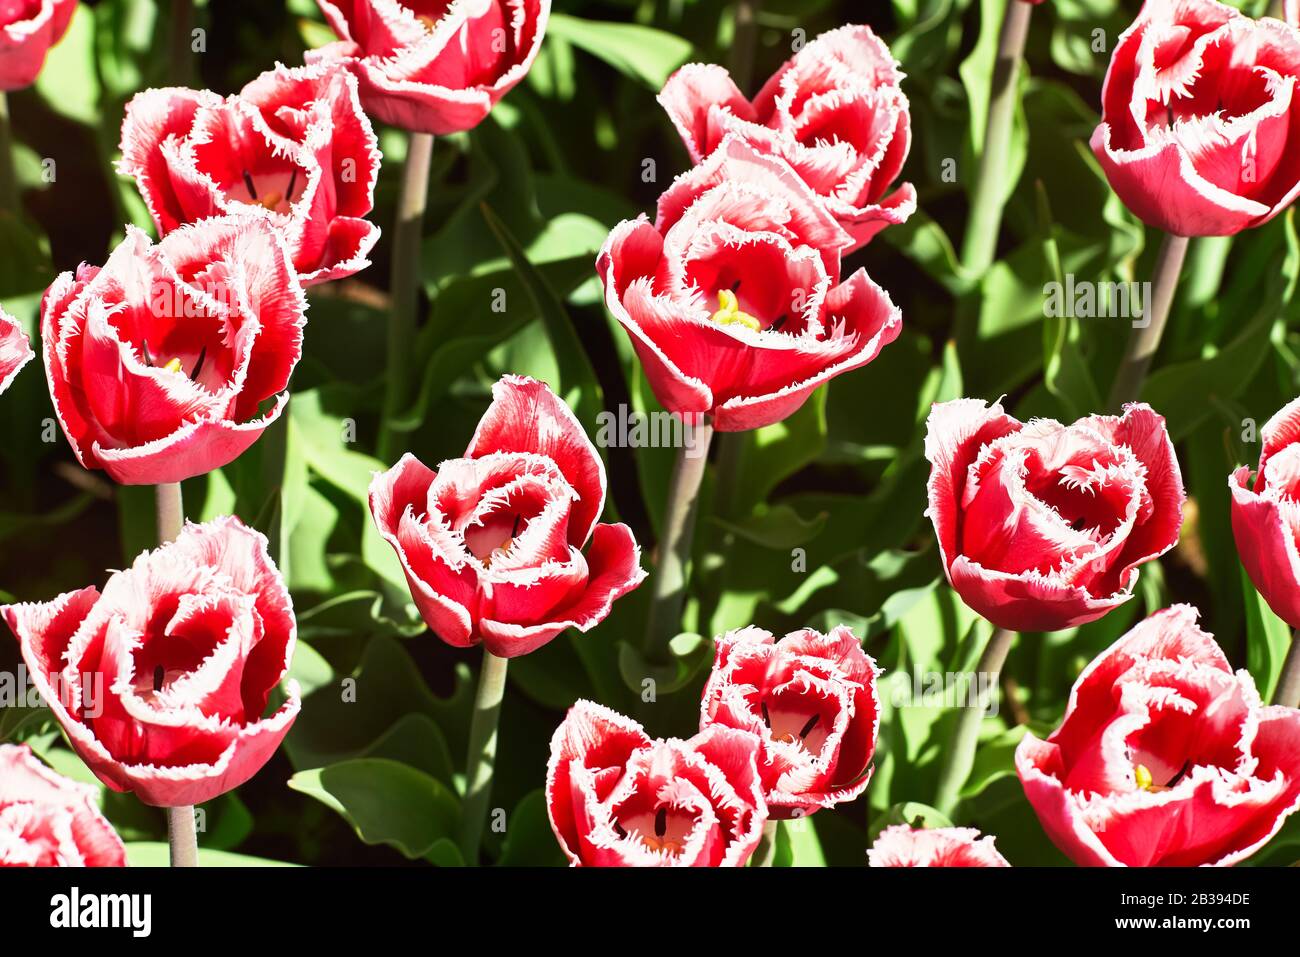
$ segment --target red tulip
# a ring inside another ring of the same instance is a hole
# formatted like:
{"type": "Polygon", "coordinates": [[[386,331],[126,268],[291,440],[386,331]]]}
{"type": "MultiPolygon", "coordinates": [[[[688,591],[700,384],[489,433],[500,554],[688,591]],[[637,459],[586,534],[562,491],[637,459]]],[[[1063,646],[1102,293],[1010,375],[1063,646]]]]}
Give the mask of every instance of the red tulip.
{"type": "Polygon", "coordinates": [[[62,866],[118,867],[126,865],[124,844],[95,805],[95,789],[68,779],[56,773],[37,760],[26,745],[0,745],[0,867],[37,867],[62,866]]]}
{"type": "Polygon", "coordinates": [[[86,265],[59,276],[46,292],[41,305],[43,351],[48,382],[56,413],[79,461],[85,468],[101,468],[121,484],[149,484],[180,481],[225,465],[237,458],[280,413],[288,397],[282,393],[300,356],[306,299],[282,241],[265,219],[224,216],[177,228],[156,245],[133,226],[102,269],[86,265]],[[262,404],[277,399],[264,414],[262,404]]]}
{"type": "Polygon", "coordinates": [[[723,66],[690,63],[671,76],[659,96],[696,164],[713,152],[728,135],[738,136],[762,151],[781,156],[821,199],[853,239],[852,249],[862,245],[887,225],[902,223],[916,210],[915,190],[909,182],[888,193],[908,155],[911,139],[909,103],[900,86],[903,76],[886,45],[867,26],[849,25],[824,33],[798,51],[766,83],[752,102],[745,98],[723,66]]]}
{"type": "Polygon", "coordinates": [[[947,577],[966,604],[997,626],[1018,631],[1054,631],[1096,620],[1131,597],[1139,566],[1169,550],[1178,540],[1185,497],[1179,466],[1162,417],[1142,402],[1127,405],[1122,417],[1093,415],[1066,427],[1052,420],[1036,420],[1026,425],[979,400],[962,399],[935,405],[927,421],[926,456],[931,463],[928,516],[934,524],[947,577]]]}
{"type": "Polygon", "coordinates": [[[1148,0],[1138,17],[1118,41],[1104,82],[1101,121],[1090,142],[1115,192],[1143,222],[1180,236],[1230,235],[1268,221],[1300,195],[1300,168],[1293,160],[1300,142],[1292,133],[1300,114],[1295,85],[1300,74],[1300,30],[1273,17],[1254,20],[1215,0],[1148,0]]]}
{"type": "Polygon", "coordinates": [[[540,48],[550,10],[550,0],[436,0],[316,0],[340,41],[306,53],[308,63],[336,60],[345,63],[357,76],[365,109],[388,124],[414,131],[443,135],[472,129],[486,117],[492,106],[526,75],[540,48]]]}
{"type": "Polygon", "coordinates": [[[20,371],[34,356],[28,339],[20,324],[0,308],[0,394],[6,390],[20,371]]]}
{"type": "Polygon", "coordinates": [[[1148,617],[1093,661],[1076,680],[1061,726],[1044,741],[1028,733],[1016,751],[1016,768],[1026,794],[1051,839],[1078,864],[1096,866],[1224,866],[1239,862],[1264,845],[1300,803],[1300,710],[1262,705],[1249,673],[1233,670],[1213,638],[1196,627],[1196,609],[1178,604],[1148,617]]]}
{"type": "Polygon", "coordinates": [[[977,829],[954,827],[915,830],[904,824],[887,827],[879,835],[868,853],[869,864],[873,867],[1009,867],[1010,863],[995,849],[993,836],[981,836],[977,829]]]}
{"type": "Polygon", "coordinates": [[[415,602],[429,628],[448,644],[464,648],[482,642],[493,655],[508,658],[532,652],[571,626],[585,632],[607,617],[614,600],[635,588],[646,575],[640,567],[640,550],[625,524],[598,524],[605,497],[605,472],[600,457],[571,411],[545,384],[522,376],[506,376],[493,387],[493,398],[463,458],[443,462],[435,472],[407,453],[391,470],[376,475],[370,487],[370,507],[376,527],[398,554],[415,602]]]}
{"type": "Polygon", "coordinates": [[[546,786],[547,811],[558,842],[572,865],[611,866],[742,867],[758,845],[767,816],[756,761],[761,749],[757,736],[714,724],[689,740],[652,740],[636,722],[600,705],[580,700],[573,706],[552,739],[546,786]]]}
{"type": "Polygon", "coordinates": [[[123,125],[121,172],[134,178],[162,235],[182,225],[225,213],[260,216],[281,232],[304,286],[352,275],[368,265],[367,255],[377,241],[380,230],[362,217],[371,211],[380,155],[369,120],[361,110],[355,77],[337,64],[290,69],[280,66],[263,74],[234,96],[223,98],[208,91],[177,88],[146,90],[129,101],[123,125]]]}
{"type": "Polygon", "coordinates": [[[643,217],[617,225],[606,242],[597,263],[609,309],[628,332],[658,401],[671,412],[687,415],[709,414],[719,431],[742,431],[777,422],[796,411],[816,388],[836,376],[869,363],[901,330],[901,314],[863,269],[840,282],[840,252],[853,243],[819,199],[782,158],[762,154],[740,139],[730,138],[700,164],[676,180],[660,197],[654,226],[643,217]]]}
{"type": "Polygon", "coordinates": [[[65,35],[77,5],[76,0],[11,0],[0,5],[0,92],[25,88],[34,83],[44,63],[48,50],[65,35]]]}
{"type": "Polygon", "coordinates": [[[1232,496],[1231,519],[1239,556],[1253,583],[1273,611],[1293,628],[1300,628],[1300,552],[1297,548],[1297,536],[1300,532],[1300,439],[1300,399],[1296,399],[1275,414],[1260,431],[1263,444],[1253,489],[1250,485],[1251,469],[1240,467],[1228,478],[1232,496]]]}
{"type": "Polygon", "coordinates": [[[716,723],[753,733],[763,742],[759,767],[766,802],[773,818],[803,817],[821,808],[857,798],[867,788],[881,710],[874,681],[879,671],[849,628],[841,626],[824,636],[811,629],[793,633],[777,642],[772,634],[755,627],[742,628],[718,638],[714,668],[704,690],[701,705],[701,729],[716,723]]]}
{"type": "Polygon", "coordinates": [[[4,606],[0,612],[18,640],[31,678],[77,752],[99,779],[115,791],[133,791],[141,801],[158,807],[201,804],[246,782],[267,762],[296,718],[300,705],[297,681],[286,681],[287,700],[271,717],[263,717],[272,691],[286,675],[294,648],[296,626],[289,594],[268,553],[266,537],[229,517],[200,525],[188,524],[175,541],[138,557],[129,570],[112,573],[102,593],[93,586],[61,595],[52,601],[4,606]]]}

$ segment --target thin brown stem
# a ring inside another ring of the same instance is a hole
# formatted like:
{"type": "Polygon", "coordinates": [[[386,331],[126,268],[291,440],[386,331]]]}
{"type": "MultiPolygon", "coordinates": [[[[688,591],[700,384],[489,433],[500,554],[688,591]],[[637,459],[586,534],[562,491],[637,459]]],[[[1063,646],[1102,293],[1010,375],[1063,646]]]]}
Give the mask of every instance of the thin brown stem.
{"type": "Polygon", "coordinates": [[[379,443],[380,459],[386,462],[394,457],[396,440],[392,423],[411,399],[414,368],[413,352],[417,324],[420,289],[420,254],[434,137],[427,133],[410,133],[399,195],[390,274],[391,300],[388,329],[387,386],[383,429],[379,443]]]}
{"type": "Polygon", "coordinates": [[[734,27],[731,54],[731,77],[741,91],[749,91],[752,79],[758,32],[757,16],[761,5],[761,0],[738,0],[734,7],[734,27]]]}
{"type": "Polygon", "coordinates": [[[679,631],[687,591],[689,566],[693,542],[699,491],[706,470],[708,451],[713,433],[712,423],[701,417],[685,424],[687,439],[678,451],[670,483],[652,588],[652,595],[644,644],[646,655],[651,661],[662,662],[669,659],[668,643],[679,631]]]}
{"type": "Polygon", "coordinates": [[[155,486],[157,525],[157,533],[159,544],[165,544],[175,540],[182,530],[184,522],[181,483],[165,483],[155,486]]]}
{"type": "Polygon", "coordinates": [[[20,211],[13,153],[13,141],[7,94],[0,90],[0,211],[7,212],[17,215],[20,211]]]}
{"type": "MultiPolygon", "coordinates": [[[[981,699],[958,709],[956,726],[949,746],[942,757],[934,807],[950,818],[960,799],[960,793],[967,780],[974,765],[980,728],[989,702],[981,699]]],[[[1016,633],[1003,628],[995,628],[979,659],[973,679],[976,687],[986,687],[996,695],[1000,676],[1016,633]],[[985,685],[979,682],[980,676],[987,676],[985,685]]]]}
{"type": "Polygon", "coordinates": [[[487,815],[496,761],[497,737],[500,710],[506,683],[508,659],[495,656],[485,650],[470,728],[467,761],[465,798],[462,806],[461,851],[466,864],[477,865],[482,832],[487,815]]]}
{"type": "Polygon", "coordinates": [[[194,60],[193,44],[194,14],[193,0],[171,0],[170,46],[168,67],[170,83],[177,86],[192,86],[194,60]]]}
{"type": "Polygon", "coordinates": [[[1011,137],[1015,115],[1020,71],[1033,6],[1023,0],[1008,0],[1000,32],[983,140],[962,251],[962,262],[967,269],[977,274],[985,272],[994,261],[1007,189],[1006,179],[1011,137]]]}
{"type": "Polygon", "coordinates": [[[1135,401],[1139,398],[1151,363],[1158,348],[1170,311],[1189,242],[1188,238],[1167,234],[1158,252],[1151,281],[1151,292],[1143,325],[1134,325],[1110,394],[1108,405],[1111,411],[1120,412],[1124,403],[1135,401]]]}
{"type": "Polygon", "coordinates": [[[198,867],[198,861],[195,810],[193,806],[167,807],[168,836],[170,852],[170,863],[172,867],[198,867]]]}
{"type": "Polygon", "coordinates": [[[1300,708],[1300,631],[1296,631],[1293,636],[1273,697],[1273,703],[1292,708],[1300,708]]]}
{"type": "MultiPolygon", "coordinates": [[[[178,806],[166,808],[171,867],[197,867],[197,836],[194,806],[178,806]]],[[[162,545],[174,541],[183,530],[184,517],[181,483],[164,483],[155,486],[158,543],[162,545]]]]}

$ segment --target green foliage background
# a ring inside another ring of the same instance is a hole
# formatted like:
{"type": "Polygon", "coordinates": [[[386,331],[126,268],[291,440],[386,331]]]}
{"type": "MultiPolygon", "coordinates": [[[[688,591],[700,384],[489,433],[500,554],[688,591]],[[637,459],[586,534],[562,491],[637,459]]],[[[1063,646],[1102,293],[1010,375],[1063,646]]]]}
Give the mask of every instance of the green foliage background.
{"type": "MultiPolygon", "coordinates": [[[[851,624],[880,664],[886,711],[868,797],[789,828],[778,863],[862,865],[872,835],[888,822],[925,816],[952,713],[888,705],[913,672],[969,669],[980,623],[943,583],[925,507],[924,418],[932,402],[964,395],[1005,400],[1013,414],[1071,419],[1099,408],[1128,334],[1123,320],[1045,320],[1043,284],[1067,272],[1092,281],[1145,279],[1158,241],[1115,200],[1087,147],[1110,49],[1139,8],[1136,0],[1052,0],[1034,13],[998,263],[978,283],[956,264],[1001,11],[995,0],[764,0],[752,90],[790,54],[793,37],[864,21],[885,38],[907,73],[915,142],[903,176],[918,185],[920,212],[854,256],[903,308],[905,331],[870,367],[838,378],[788,421],[724,443],[706,480],[688,621],[653,708],[638,708],[646,587],[621,600],[593,633],[563,635],[542,651],[511,662],[493,804],[505,810],[506,832],[488,831],[486,862],[562,864],[541,800],[549,738],[567,706],[581,696],[645,717],[652,734],[692,734],[714,634],[751,622],[778,631],[851,624]]],[[[312,289],[305,356],[294,377],[289,415],[234,465],[184,486],[190,519],[234,513],[267,533],[294,595],[302,636],[293,671],[309,696],[284,748],[251,783],[205,807],[204,863],[461,863],[454,843],[475,653],[449,649],[423,630],[391,551],[374,535],[365,506],[382,406],[388,239],[360,277],[312,289]]],[[[430,464],[461,453],[502,372],[545,378],[577,408],[593,435],[599,409],[656,407],[624,335],[603,310],[592,262],[610,227],[644,210],[689,161],[653,96],[671,71],[685,61],[731,62],[733,6],[716,0],[560,0],[535,69],[477,130],[437,141],[422,263],[427,308],[418,341],[420,396],[394,423],[408,449],[430,464]],[[492,311],[495,289],[505,290],[505,312],[492,311]]],[[[1176,600],[1194,603],[1235,664],[1249,667],[1265,694],[1276,677],[1288,634],[1241,575],[1229,527],[1227,473],[1259,455],[1253,429],[1296,394],[1300,373],[1300,245],[1290,213],[1235,239],[1194,239],[1163,347],[1143,396],[1169,419],[1191,499],[1182,544],[1142,572],[1139,596],[1094,626],[1018,640],[1008,667],[1017,699],[989,721],[957,820],[994,834],[1013,865],[1066,863],[1043,834],[1015,779],[1010,757],[1027,724],[1042,734],[1057,724],[1078,669],[1142,615],[1176,600]]],[[[56,271],[103,260],[127,221],[150,226],[134,187],[112,171],[124,101],[144,87],[165,85],[166,2],[106,0],[84,4],[34,89],[11,95],[26,217],[0,220],[0,301],[34,333],[39,296],[56,271]]],[[[53,419],[38,362],[21,375],[0,405],[0,598],[32,601],[103,579],[155,540],[150,489],[114,487],[79,470],[53,419]]],[[[198,8],[208,50],[197,58],[199,84],[223,93],[333,37],[310,0],[208,0],[198,8]]],[[[650,561],[673,450],[609,448],[610,515],[630,524],[650,561]]],[[[65,774],[91,781],[43,709],[0,709],[0,739],[26,740],[65,774]]],[[[165,860],[162,815],[109,792],[104,806],[139,864],[165,860]]],[[[405,137],[386,128],[375,222],[391,225],[405,137]]],[[[1300,856],[1300,830],[1289,826],[1255,862],[1288,863],[1300,856]]],[[[16,643],[0,640],[0,668],[17,667],[16,643]]]]}

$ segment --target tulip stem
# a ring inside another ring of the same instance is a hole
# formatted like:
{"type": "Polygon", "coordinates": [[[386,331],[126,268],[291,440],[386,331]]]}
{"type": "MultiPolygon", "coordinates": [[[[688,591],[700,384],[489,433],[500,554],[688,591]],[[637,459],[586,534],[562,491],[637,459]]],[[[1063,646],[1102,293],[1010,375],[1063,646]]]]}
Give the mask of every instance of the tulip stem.
{"type": "Polygon", "coordinates": [[[758,34],[757,14],[761,6],[761,0],[738,0],[734,8],[733,31],[730,72],[733,80],[740,90],[747,91],[751,84],[758,34]]]}
{"type": "Polygon", "coordinates": [[[1294,633],[1273,697],[1273,704],[1294,708],[1300,708],[1300,629],[1294,633]]]}
{"type": "Polygon", "coordinates": [[[688,573],[693,541],[698,496],[706,468],[709,447],[713,434],[713,424],[705,417],[696,416],[685,421],[691,437],[678,449],[663,516],[644,644],[645,655],[653,662],[663,663],[669,659],[669,642],[679,633],[688,584],[688,573]]]}
{"type": "MultiPolygon", "coordinates": [[[[171,867],[197,867],[197,839],[194,806],[179,806],[166,808],[171,867]]],[[[180,535],[184,521],[182,492],[180,483],[162,483],[155,486],[157,526],[157,536],[160,545],[172,542],[180,535]]]]}
{"type": "Polygon", "coordinates": [[[172,84],[178,86],[191,86],[193,70],[193,31],[194,15],[193,0],[171,0],[170,46],[169,55],[169,77],[172,84]]]}
{"type": "Polygon", "coordinates": [[[1188,238],[1167,234],[1158,252],[1154,268],[1144,326],[1133,326],[1107,405],[1112,412],[1120,412],[1124,403],[1136,401],[1139,397],[1154,355],[1158,348],[1169,314],[1189,242],[1188,238]]]}
{"type": "Polygon", "coordinates": [[[7,95],[4,91],[0,91],[0,210],[18,215],[19,211],[19,202],[13,156],[13,142],[7,95]]]}
{"type": "Polygon", "coordinates": [[[184,520],[181,487],[180,483],[164,483],[155,485],[157,525],[158,544],[165,544],[175,540],[182,530],[184,520]]]}
{"type": "Polygon", "coordinates": [[[772,867],[774,862],[779,833],[780,821],[770,818],[763,824],[762,835],[750,861],[750,866],[757,867],[772,867]]]}
{"type": "MultiPolygon", "coordinates": [[[[934,807],[950,819],[959,801],[961,789],[965,784],[973,767],[980,729],[989,701],[981,694],[977,701],[958,708],[956,724],[950,745],[942,756],[934,807]]],[[[1002,628],[995,628],[981,655],[972,678],[975,687],[986,687],[992,695],[997,696],[1000,676],[1016,633],[1002,628]],[[982,675],[987,675],[987,684],[980,685],[978,678],[982,675]]]]}
{"type": "Polygon", "coordinates": [[[168,836],[170,851],[170,866],[175,867],[198,867],[195,810],[193,806],[167,807],[168,836]]]}
{"type": "Polygon", "coordinates": [[[717,442],[718,447],[715,464],[715,480],[712,509],[716,516],[728,518],[739,517],[739,511],[736,507],[735,500],[738,494],[747,442],[749,436],[749,432],[733,432],[719,434],[717,442]]]}
{"type": "Polygon", "coordinates": [[[962,250],[962,264],[976,275],[982,275],[994,261],[1007,191],[1006,179],[1012,129],[1015,115],[1020,70],[1033,6],[1024,0],[1007,0],[994,67],[983,140],[962,250]]]}
{"type": "Polygon", "coordinates": [[[478,863],[481,836],[488,809],[495,766],[498,722],[506,681],[508,659],[495,656],[485,649],[470,728],[461,829],[461,850],[465,863],[472,866],[478,863]]]}
{"type": "Polygon", "coordinates": [[[387,463],[395,455],[393,419],[406,411],[411,391],[414,343],[418,316],[421,244],[429,183],[434,137],[430,133],[413,132],[409,135],[407,151],[398,200],[391,261],[390,280],[391,303],[388,330],[387,393],[379,446],[380,459],[387,463]]]}

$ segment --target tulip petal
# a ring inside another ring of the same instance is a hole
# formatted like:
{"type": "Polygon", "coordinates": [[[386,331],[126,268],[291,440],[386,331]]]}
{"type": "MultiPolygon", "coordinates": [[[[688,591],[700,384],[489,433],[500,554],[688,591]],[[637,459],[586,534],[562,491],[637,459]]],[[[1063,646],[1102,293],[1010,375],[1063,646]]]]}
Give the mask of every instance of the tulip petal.
{"type": "Polygon", "coordinates": [[[755,119],[754,109],[738,89],[725,68],[711,64],[692,63],[681,67],[670,77],[657,97],[681,136],[693,163],[699,164],[722,140],[727,120],[718,117],[718,111],[751,122],[755,119]]]}
{"type": "Polygon", "coordinates": [[[1061,726],[1045,741],[1028,733],[1016,751],[1016,767],[1026,795],[1051,839],[1078,864],[1096,866],[1226,866],[1244,859],[1264,844],[1300,804],[1300,780],[1289,757],[1300,731],[1300,711],[1263,707],[1248,672],[1234,673],[1215,641],[1196,626],[1196,611],[1188,606],[1174,606],[1150,616],[1095,659],[1076,680],[1061,726]]]}
{"type": "Polygon", "coordinates": [[[22,808],[36,819],[31,821],[40,837],[29,843],[22,834],[9,833],[0,851],[0,866],[18,864],[111,867],[126,866],[125,848],[121,839],[96,806],[96,789],[57,774],[34,757],[28,745],[0,745],[0,818],[10,809],[22,808]]]}
{"type": "Polygon", "coordinates": [[[0,26],[0,91],[18,90],[32,85],[40,72],[49,49],[65,35],[77,6],[76,0],[37,0],[36,4],[26,3],[6,10],[6,15],[15,19],[0,26]]]}
{"type": "MultiPolygon", "coordinates": [[[[473,644],[471,638],[473,626],[469,611],[457,601],[440,593],[424,580],[432,564],[441,561],[440,556],[410,554],[398,535],[406,511],[425,498],[436,474],[408,452],[390,471],[374,475],[369,491],[369,507],[379,533],[395,550],[402,565],[414,600],[427,624],[443,640],[456,647],[467,647],[473,644]]],[[[454,575],[455,569],[449,569],[447,574],[454,575]]]]}
{"type": "Polygon", "coordinates": [[[569,540],[572,545],[581,547],[589,538],[604,507],[606,478],[603,462],[573,412],[543,383],[525,376],[504,376],[493,387],[493,401],[479,423],[466,452],[467,457],[474,458],[502,451],[535,453],[553,460],[578,496],[572,507],[569,540]]]}
{"type": "Polygon", "coordinates": [[[30,344],[22,328],[15,319],[0,309],[0,393],[4,392],[10,385],[24,366],[35,357],[30,344]]]}
{"type": "Polygon", "coordinates": [[[994,839],[991,835],[981,837],[980,832],[972,828],[940,828],[924,830],[914,829],[905,824],[898,824],[883,829],[868,852],[870,867],[1009,867],[1010,865],[994,846],[994,839]]]}
{"type": "Polygon", "coordinates": [[[647,577],[640,565],[640,549],[627,526],[620,524],[596,526],[586,557],[588,576],[585,587],[566,604],[555,608],[548,615],[549,621],[533,625],[525,625],[484,618],[477,623],[486,649],[499,657],[516,657],[531,652],[570,627],[586,632],[607,617],[614,601],[637,587],[647,577]]]}

